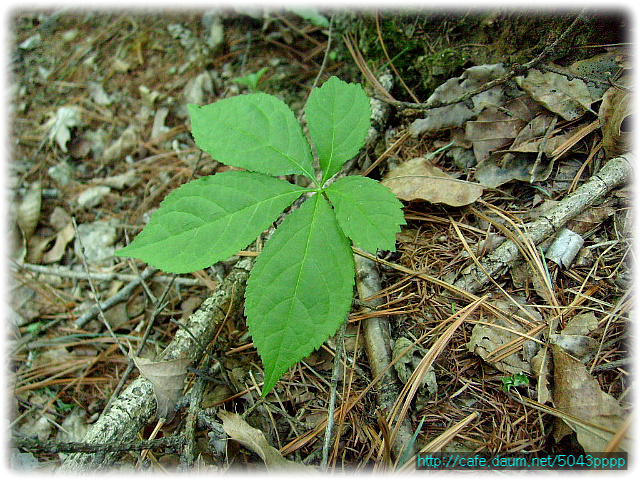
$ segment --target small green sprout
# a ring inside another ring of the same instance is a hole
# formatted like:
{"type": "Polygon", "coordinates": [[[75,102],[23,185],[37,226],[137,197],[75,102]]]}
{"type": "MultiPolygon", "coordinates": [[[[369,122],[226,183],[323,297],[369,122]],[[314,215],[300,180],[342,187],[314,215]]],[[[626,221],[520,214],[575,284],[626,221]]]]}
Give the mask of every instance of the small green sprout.
{"type": "Polygon", "coordinates": [[[232,79],[233,82],[246,86],[251,93],[259,91],[258,84],[264,74],[270,67],[264,67],[256,72],[243,76],[232,79]]]}
{"type": "Polygon", "coordinates": [[[511,376],[502,377],[502,388],[504,392],[508,393],[512,387],[516,387],[524,385],[529,385],[529,380],[527,376],[523,373],[519,373],[511,376]]]}

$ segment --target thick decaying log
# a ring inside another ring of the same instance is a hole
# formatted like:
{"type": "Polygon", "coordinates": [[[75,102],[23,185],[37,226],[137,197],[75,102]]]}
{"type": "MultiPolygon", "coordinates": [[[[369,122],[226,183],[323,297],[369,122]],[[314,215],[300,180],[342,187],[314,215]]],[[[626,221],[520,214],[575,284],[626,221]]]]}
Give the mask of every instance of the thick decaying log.
{"type": "MultiPolygon", "coordinates": [[[[229,313],[242,306],[246,283],[252,262],[252,258],[243,258],[220,285],[219,289],[206,299],[198,310],[188,318],[184,326],[178,330],[173,340],[162,353],[159,360],[169,360],[188,356],[193,362],[197,362],[203,354],[200,344],[205,346],[212,341],[218,326],[229,313]],[[198,338],[198,345],[193,337],[198,338]]],[[[150,421],[156,410],[156,404],[151,383],[139,376],[124,391],[112,405],[92,426],[83,439],[84,443],[116,443],[135,439],[136,434],[150,421]]],[[[93,472],[109,469],[118,457],[118,453],[83,454],[79,453],[68,456],[57,472],[93,472]]]]}
{"type": "MultiPolygon", "coordinates": [[[[634,153],[629,154],[609,160],[601,169],[579,188],[556,205],[553,210],[542,216],[537,220],[526,225],[524,231],[531,242],[536,245],[540,243],[554,233],[572,218],[616,187],[627,181],[631,176],[632,168],[636,160],[634,153]]],[[[482,268],[492,277],[502,274],[520,258],[520,253],[516,244],[512,241],[508,240],[481,261],[482,268]]],[[[481,268],[473,266],[470,272],[466,274],[455,282],[455,286],[473,293],[477,292],[491,281],[481,268]]]]}

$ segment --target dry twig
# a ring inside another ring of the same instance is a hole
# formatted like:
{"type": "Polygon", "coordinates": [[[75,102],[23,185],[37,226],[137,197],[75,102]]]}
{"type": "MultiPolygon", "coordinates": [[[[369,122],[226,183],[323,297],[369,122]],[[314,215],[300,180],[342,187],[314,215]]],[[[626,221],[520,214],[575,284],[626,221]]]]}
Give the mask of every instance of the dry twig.
{"type": "MultiPolygon", "coordinates": [[[[375,377],[382,376],[379,386],[376,393],[378,407],[386,418],[399,395],[399,381],[393,369],[389,369],[391,362],[391,343],[388,320],[384,318],[378,317],[371,317],[364,320],[364,341],[372,373],[375,377]]],[[[356,254],[356,285],[359,297],[362,301],[377,294],[381,289],[380,278],[375,268],[375,262],[356,254]]],[[[411,443],[413,432],[410,420],[405,417],[398,422],[393,442],[390,447],[395,456],[399,458],[411,443]]],[[[382,302],[378,299],[370,302],[374,307],[382,302]]]]}
{"type": "MultiPolygon", "coordinates": [[[[524,229],[531,243],[537,245],[554,233],[567,222],[614,188],[626,182],[631,176],[632,166],[635,162],[635,154],[631,153],[610,160],[593,177],[574,192],[559,202],[553,210],[542,216],[537,220],[526,225],[524,229]]],[[[514,241],[507,241],[484,258],[480,266],[473,266],[471,271],[458,279],[453,285],[470,293],[476,293],[489,282],[490,278],[501,274],[520,258],[521,253],[514,241]]]]}

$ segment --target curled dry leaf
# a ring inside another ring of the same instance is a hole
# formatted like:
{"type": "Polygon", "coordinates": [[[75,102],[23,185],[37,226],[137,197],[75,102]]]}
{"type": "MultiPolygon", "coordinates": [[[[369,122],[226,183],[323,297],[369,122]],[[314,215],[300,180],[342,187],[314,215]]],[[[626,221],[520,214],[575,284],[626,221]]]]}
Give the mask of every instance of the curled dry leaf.
{"type": "Polygon", "coordinates": [[[582,236],[567,228],[562,228],[555,236],[553,241],[545,253],[545,257],[558,265],[562,268],[568,268],[573,262],[577,254],[584,244],[584,240],[582,236]]]}
{"type": "Polygon", "coordinates": [[[157,403],[157,418],[165,418],[165,423],[169,422],[173,419],[175,405],[182,393],[184,380],[187,373],[187,367],[191,362],[189,358],[181,358],[172,360],[155,362],[150,360],[138,357],[132,355],[134,362],[139,370],[141,375],[152,384],[157,403]]]}
{"type": "Polygon", "coordinates": [[[478,184],[456,179],[441,170],[423,157],[418,157],[405,162],[395,169],[387,174],[382,184],[386,186],[399,198],[406,201],[419,200],[424,200],[434,203],[443,203],[453,206],[463,206],[473,203],[482,195],[484,187],[478,184]]]}
{"type": "Polygon", "coordinates": [[[122,133],[120,137],[105,149],[102,156],[102,161],[105,163],[109,163],[121,159],[125,156],[133,151],[137,145],[138,139],[138,135],[135,127],[130,126],[122,133]]]}
{"type": "MultiPolygon", "coordinates": [[[[551,349],[553,357],[554,373],[554,390],[553,394],[554,406],[561,411],[583,420],[584,424],[563,419],[576,433],[578,441],[586,452],[603,452],[615,433],[624,426],[627,416],[618,401],[613,397],[602,390],[597,380],[591,376],[583,364],[568,354],[559,345],[552,345],[551,349]],[[594,424],[602,427],[602,429],[588,425],[586,423],[594,424]]],[[[627,438],[620,443],[621,450],[628,451],[629,442],[627,438]]]]}
{"type": "Polygon", "coordinates": [[[103,178],[95,178],[90,180],[92,184],[104,185],[118,190],[122,190],[126,187],[132,187],[138,184],[141,179],[138,175],[135,169],[132,169],[122,174],[107,177],[103,178]]]}
{"type": "Polygon", "coordinates": [[[237,414],[221,410],[218,414],[219,418],[223,421],[223,428],[229,437],[253,451],[260,456],[269,471],[303,471],[317,473],[317,470],[312,467],[297,463],[284,458],[280,452],[269,444],[261,431],[251,426],[237,414]]]}
{"type": "Polygon", "coordinates": [[[599,111],[603,138],[602,142],[608,159],[621,155],[630,151],[632,147],[631,143],[633,132],[630,124],[628,125],[631,120],[632,114],[632,96],[630,92],[611,87],[604,95],[599,111]]]}
{"type": "Polygon", "coordinates": [[[72,223],[70,222],[58,232],[55,237],[55,242],[52,248],[42,256],[42,263],[53,263],[59,261],[63,256],[70,241],[74,239],[75,235],[75,229],[72,223]]]}
{"type": "Polygon", "coordinates": [[[41,204],[41,195],[42,189],[40,181],[34,181],[29,187],[25,195],[17,208],[16,216],[16,220],[20,229],[25,242],[28,242],[32,236],[40,220],[41,204]]]}

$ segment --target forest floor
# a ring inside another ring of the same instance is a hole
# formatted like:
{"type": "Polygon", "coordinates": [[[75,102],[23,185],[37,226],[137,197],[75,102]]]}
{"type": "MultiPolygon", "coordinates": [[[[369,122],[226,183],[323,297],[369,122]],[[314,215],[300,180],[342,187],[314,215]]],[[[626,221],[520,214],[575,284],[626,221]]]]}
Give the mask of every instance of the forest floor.
{"type": "Polygon", "coordinates": [[[586,12],[576,22],[577,11],[521,12],[501,8],[484,11],[145,11],[71,10],[14,11],[10,20],[9,134],[10,154],[6,175],[10,214],[8,252],[10,340],[7,344],[11,465],[16,470],[54,471],[78,455],[78,446],[52,448],[56,442],[81,442],[116,396],[138,377],[129,353],[153,360],[171,342],[178,331],[221,286],[241,261],[260,254],[256,244],[205,270],[175,277],[158,271],[141,281],[145,264],[112,255],[136,236],[166,195],[189,180],[229,169],[197,148],[190,134],[186,103],[202,104],[258,90],[278,96],[299,116],[313,85],[335,75],[346,81],[361,83],[381,111],[369,141],[349,170],[382,181],[403,201],[406,224],[397,236],[396,250],[368,258],[381,279],[379,292],[354,301],[343,342],[334,337],[287,373],[264,399],[260,394],[262,368],[239,304],[229,305],[201,364],[191,365],[181,387],[188,399],[195,384],[201,388],[199,426],[191,440],[185,433],[190,420],[188,402],[181,402],[172,421],[160,426],[153,418],[131,440],[181,438],[179,446],[127,450],[108,469],[162,471],[199,469],[220,472],[321,466],[337,471],[413,469],[416,460],[395,453],[396,427],[404,423],[415,433],[410,451],[520,455],[528,459],[549,455],[627,451],[631,407],[629,362],[634,352],[628,326],[631,310],[632,200],[627,173],[602,178],[596,195],[592,180],[612,160],[629,152],[629,21],[623,12],[586,12]],[[367,341],[367,323],[376,320],[386,329],[386,348],[398,394],[392,405],[383,405],[367,341]],[[579,190],[590,200],[577,206],[548,234],[537,237],[533,228],[552,216],[579,190]],[[330,448],[322,450],[331,395],[337,400],[330,448]],[[337,393],[331,387],[336,348],[342,346],[337,393]],[[475,282],[494,259],[505,260],[488,281],[475,282]],[[130,286],[118,302],[103,311],[90,310],[130,286]],[[514,246],[520,258],[500,257],[500,244],[514,246]]]}

